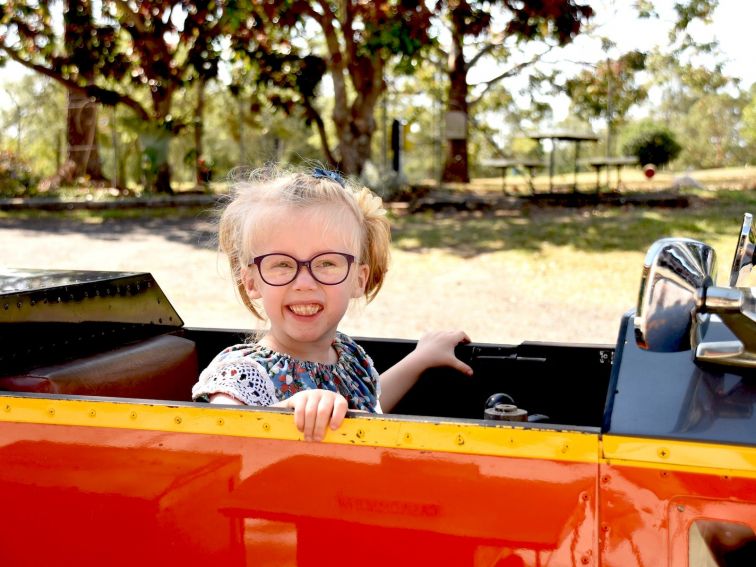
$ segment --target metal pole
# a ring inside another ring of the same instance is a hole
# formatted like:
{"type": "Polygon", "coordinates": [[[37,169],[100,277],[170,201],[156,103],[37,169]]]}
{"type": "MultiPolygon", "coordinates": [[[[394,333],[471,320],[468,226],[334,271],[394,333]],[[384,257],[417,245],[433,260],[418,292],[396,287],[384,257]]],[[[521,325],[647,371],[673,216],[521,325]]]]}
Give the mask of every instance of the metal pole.
{"type": "Polygon", "coordinates": [[[113,168],[113,186],[118,189],[118,146],[117,141],[116,118],[116,107],[117,106],[113,105],[112,110],[112,119],[111,128],[112,134],[113,156],[114,163],[113,168]]]}
{"type": "Polygon", "coordinates": [[[551,139],[551,146],[549,168],[549,189],[550,193],[553,193],[553,184],[554,166],[556,143],[556,139],[551,139]]]}

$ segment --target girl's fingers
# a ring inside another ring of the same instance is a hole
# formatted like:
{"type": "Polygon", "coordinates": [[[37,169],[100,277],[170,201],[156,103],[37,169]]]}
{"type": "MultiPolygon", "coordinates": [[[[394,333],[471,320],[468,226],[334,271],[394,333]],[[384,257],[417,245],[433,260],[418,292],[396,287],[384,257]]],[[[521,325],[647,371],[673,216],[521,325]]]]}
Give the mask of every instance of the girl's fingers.
{"type": "Polygon", "coordinates": [[[305,441],[320,441],[324,439],[327,428],[336,429],[340,426],[344,419],[348,408],[348,403],[344,397],[334,392],[322,390],[307,390],[296,394],[290,398],[284,407],[293,408],[295,425],[303,434],[305,441]]]}
{"type": "Polygon", "coordinates": [[[320,404],[320,396],[317,395],[317,391],[313,390],[313,394],[307,396],[307,401],[304,412],[304,437],[307,442],[313,440],[314,432],[320,404]]]}
{"type": "Polygon", "coordinates": [[[319,400],[313,424],[313,435],[312,439],[316,441],[321,441],[325,436],[325,431],[330,421],[334,405],[334,400],[332,395],[322,395],[319,400]]]}
{"type": "Polygon", "coordinates": [[[342,395],[337,395],[334,402],[330,426],[333,431],[342,425],[343,422],[348,409],[348,405],[346,400],[342,395]]]}
{"type": "Polygon", "coordinates": [[[300,432],[304,432],[305,426],[305,417],[306,397],[294,395],[296,396],[289,398],[289,403],[287,407],[293,408],[295,425],[300,432]]]}

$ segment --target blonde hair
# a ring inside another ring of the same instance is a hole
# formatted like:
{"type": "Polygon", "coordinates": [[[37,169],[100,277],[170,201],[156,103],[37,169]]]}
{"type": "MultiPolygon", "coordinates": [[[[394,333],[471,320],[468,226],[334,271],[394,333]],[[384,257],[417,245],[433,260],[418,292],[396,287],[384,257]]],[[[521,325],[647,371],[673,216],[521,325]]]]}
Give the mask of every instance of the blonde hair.
{"type": "Polygon", "coordinates": [[[245,306],[258,318],[264,318],[259,309],[246,294],[243,278],[243,270],[252,259],[252,243],[264,224],[264,216],[274,207],[293,207],[301,210],[317,206],[330,205],[343,206],[352,213],[361,232],[355,237],[360,246],[358,263],[368,265],[369,272],[364,292],[367,303],[372,301],[382,286],[388,268],[390,243],[390,226],[382,200],[367,188],[354,185],[336,174],[320,169],[307,172],[273,166],[255,170],[240,168],[230,173],[231,189],[220,214],[218,237],[219,250],[227,256],[237,290],[245,306]]]}

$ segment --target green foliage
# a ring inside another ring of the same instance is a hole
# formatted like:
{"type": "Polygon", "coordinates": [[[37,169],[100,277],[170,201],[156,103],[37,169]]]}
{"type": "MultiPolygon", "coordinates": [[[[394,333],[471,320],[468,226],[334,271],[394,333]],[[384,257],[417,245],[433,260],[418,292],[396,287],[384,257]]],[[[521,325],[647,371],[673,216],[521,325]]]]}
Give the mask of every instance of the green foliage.
{"type": "Polygon", "coordinates": [[[645,100],[648,94],[646,86],[635,83],[639,72],[644,70],[646,65],[646,55],[638,51],[631,51],[614,60],[607,60],[600,63],[593,70],[585,70],[565,83],[565,91],[572,101],[572,105],[577,114],[589,118],[605,118],[611,125],[622,124],[630,108],[645,100]]]}
{"type": "MultiPolygon", "coordinates": [[[[17,0],[0,12],[0,54],[54,79],[66,87],[106,105],[125,104],[143,121],[159,127],[170,126],[175,133],[188,124],[190,119],[174,115],[171,110],[174,95],[196,78],[207,80],[216,76],[223,48],[221,39],[227,30],[226,17],[239,7],[236,3],[166,1],[125,3],[117,0],[70,0],[63,3],[62,26],[56,11],[58,3],[33,0],[17,0]]],[[[158,164],[159,175],[155,177],[156,189],[170,191],[170,168],[165,164],[158,164]]]]}
{"type": "Polygon", "coordinates": [[[748,97],[748,101],[743,110],[742,115],[741,134],[745,142],[748,155],[751,156],[750,163],[755,163],[756,157],[756,82],[751,87],[748,97]]]}
{"type": "Polygon", "coordinates": [[[650,130],[641,133],[624,147],[624,152],[628,155],[636,156],[642,165],[653,164],[657,166],[663,166],[676,158],[682,149],[672,133],[668,130],[664,129],[658,129],[654,130],[650,130]]]}
{"type": "Polygon", "coordinates": [[[665,123],[678,139],[684,141],[682,151],[677,161],[680,166],[698,168],[723,167],[729,165],[739,165],[753,159],[741,137],[741,113],[750,98],[748,94],[741,91],[737,82],[723,73],[722,63],[705,67],[669,54],[656,53],[650,58],[653,80],[662,85],[660,103],[655,108],[652,116],[659,122],[665,123]]]}
{"type": "Polygon", "coordinates": [[[26,196],[34,191],[38,179],[33,175],[32,170],[28,163],[13,152],[9,150],[0,150],[0,196],[5,197],[17,197],[26,196]]]}

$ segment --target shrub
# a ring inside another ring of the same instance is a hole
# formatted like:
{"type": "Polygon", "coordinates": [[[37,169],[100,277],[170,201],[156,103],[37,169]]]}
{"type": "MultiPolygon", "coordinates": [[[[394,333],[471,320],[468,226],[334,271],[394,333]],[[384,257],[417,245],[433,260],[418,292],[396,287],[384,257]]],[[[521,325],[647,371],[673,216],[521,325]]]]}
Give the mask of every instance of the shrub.
{"type": "Polygon", "coordinates": [[[652,164],[656,166],[661,166],[665,165],[676,158],[680,153],[682,148],[669,130],[663,129],[656,129],[642,132],[625,145],[623,149],[625,154],[637,157],[641,165],[652,164]]]}
{"type": "Polygon", "coordinates": [[[9,150],[0,150],[0,196],[5,197],[12,197],[27,196],[32,193],[37,181],[33,175],[30,166],[15,153],[9,150]]]}

